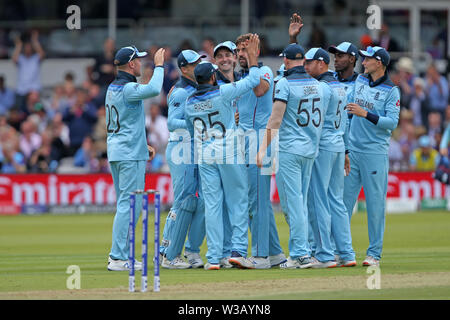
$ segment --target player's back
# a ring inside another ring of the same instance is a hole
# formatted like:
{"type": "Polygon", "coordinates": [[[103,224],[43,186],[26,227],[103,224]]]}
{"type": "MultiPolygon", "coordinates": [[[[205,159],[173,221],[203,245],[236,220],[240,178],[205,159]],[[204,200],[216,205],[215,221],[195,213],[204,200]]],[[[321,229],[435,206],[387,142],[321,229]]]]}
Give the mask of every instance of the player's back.
{"type": "Polygon", "coordinates": [[[275,91],[275,100],[285,101],[286,105],[286,110],[279,131],[279,150],[281,151],[300,155],[307,158],[314,158],[317,152],[319,141],[329,96],[324,98],[324,87],[326,84],[322,83],[310,76],[305,72],[303,67],[296,67],[287,71],[287,75],[278,82],[275,91]]]}
{"type": "Polygon", "coordinates": [[[226,148],[233,146],[235,136],[236,126],[234,118],[234,111],[231,104],[221,96],[221,91],[219,86],[204,86],[200,85],[197,91],[187,99],[185,110],[188,130],[193,138],[197,153],[202,149],[202,159],[208,162],[225,163],[226,159],[235,155],[235,148],[226,148]]]}
{"type": "Polygon", "coordinates": [[[194,93],[198,85],[193,81],[182,76],[178,82],[173,86],[169,93],[167,97],[168,105],[168,128],[169,132],[173,132],[174,130],[182,128],[186,128],[184,119],[185,111],[184,113],[186,99],[193,93],[194,93]]]}
{"type": "Polygon", "coordinates": [[[335,79],[332,72],[326,72],[317,79],[327,84],[330,92],[330,98],[325,117],[320,140],[319,149],[335,152],[339,152],[344,151],[344,140],[343,138],[347,123],[347,113],[344,109],[347,103],[347,96],[345,86],[340,82],[335,79]]]}
{"type": "Polygon", "coordinates": [[[148,160],[148,154],[145,130],[145,115],[142,100],[132,101],[128,101],[124,96],[124,89],[128,86],[138,85],[135,77],[127,73],[119,71],[117,78],[110,84],[107,91],[105,104],[106,112],[107,136],[107,152],[109,161],[136,160],[148,160]]]}

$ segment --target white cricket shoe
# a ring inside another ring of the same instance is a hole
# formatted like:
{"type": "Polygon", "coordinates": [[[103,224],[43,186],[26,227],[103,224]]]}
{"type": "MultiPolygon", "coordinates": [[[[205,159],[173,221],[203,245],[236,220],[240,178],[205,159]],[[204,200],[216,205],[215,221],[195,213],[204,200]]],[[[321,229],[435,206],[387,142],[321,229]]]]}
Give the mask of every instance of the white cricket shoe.
{"type": "Polygon", "coordinates": [[[357,264],[356,260],[345,260],[341,259],[339,255],[335,255],[335,257],[337,257],[336,261],[337,263],[337,267],[353,267],[357,265],[357,264]]]}
{"type": "Polygon", "coordinates": [[[330,261],[322,262],[317,259],[314,257],[311,258],[312,262],[311,268],[321,269],[322,268],[332,268],[337,267],[337,262],[335,261],[330,261]]]}
{"type": "Polygon", "coordinates": [[[230,257],[224,257],[226,258],[222,258],[219,263],[220,267],[220,268],[224,268],[227,269],[235,267],[229,262],[230,257]]]}
{"type": "Polygon", "coordinates": [[[366,256],[366,257],[362,264],[364,266],[379,266],[379,260],[378,260],[371,256],[366,256]]]}
{"type": "MultiPolygon", "coordinates": [[[[115,260],[110,257],[108,259],[108,264],[107,269],[110,271],[128,271],[130,270],[129,265],[129,260],[115,260]]],[[[137,260],[135,260],[135,271],[139,271],[142,270],[142,263],[137,260]]]]}
{"type": "Polygon", "coordinates": [[[185,251],[184,256],[192,267],[193,268],[199,268],[204,266],[204,264],[199,253],[195,253],[187,251],[185,251]]]}
{"type": "Polygon", "coordinates": [[[166,258],[168,257],[164,257],[163,261],[161,265],[163,268],[172,269],[188,269],[193,267],[188,263],[183,260],[179,255],[172,260],[171,261],[166,258]]]}
{"type": "Polygon", "coordinates": [[[270,269],[271,267],[271,265],[269,257],[264,258],[262,257],[249,257],[248,260],[253,263],[255,269],[270,269]]]}
{"type": "Polygon", "coordinates": [[[290,257],[288,257],[286,262],[281,264],[280,263],[280,268],[283,269],[302,269],[311,268],[313,262],[312,261],[311,257],[307,256],[303,256],[295,259],[293,259],[290,257]]]}
{"type": "Polygon", "coordinates": [[[220,270],[221,267],[220,264],[212,264],[208,262],[204,265],[204,269],[207,270],[220,270]]]}
{"type": "Polygon", "coordinates": [[[281,254],[270,256],[269,255],[270,263],[271,267],[274,267],[286,262],[287,261],[286,257],[283,253],[279,253],[281,254]]]}
{"type": "Polygon", "coordinates": [[[238,267],[242,269],[253,269],[255,268],[252,262],[248,259],[242,256],[238,253],[233,251],[232,254],[232,255],[229,259],[229,263],[238,267]]]}

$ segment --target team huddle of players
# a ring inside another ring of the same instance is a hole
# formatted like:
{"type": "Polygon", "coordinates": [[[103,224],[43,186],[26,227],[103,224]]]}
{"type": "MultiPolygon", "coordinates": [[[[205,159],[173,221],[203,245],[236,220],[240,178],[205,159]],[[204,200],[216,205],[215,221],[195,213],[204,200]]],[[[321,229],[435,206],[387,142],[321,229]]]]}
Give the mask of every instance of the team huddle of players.
{"type": "Polygon", "coordinates": [[[348,267],[357,265],[350,230],[350,220],[360,189],[364,187],[367,204],[369,245],[363,266],[378,265],[381,257],[385,221],[388,163],[387,152],[391,132],[397,126],[399,111],[399,91],[388,78],[385,67],[389,64],[389,55],[384,48],[375,47],[359,50],[348,41],[327,49],[311,48],[306,52],[295,40],[303,27],[301,16],[293,14],[289,28],[290,43],[281,54],[283,63],[275,79],[270,68],[258,62],[259,40],[257,34],[243,34],[235,40],[219,43],[214,50],[215,65],[200,60],[204,57],[192,50],[183,50],[177,58],[182,77],[168,95],[168,126],[170,134],[166,155],[173,183],[174,201],[165,223],[160,252],[163,268],[182,269],[203,267],[207,270],[236,267],[250,269],[265,269],[277,266],[284,269],[348,267]],[[275,174],[282,209],[289,227],[289,257],[285,256],[281,247],[270,199],[271,172],[275,174]],[[365,73],[359,75],[353,71],[358,56],[362,57],[365,73]],[[201,259],[200,248],[206,235],[207,244],[206,263],[201,259]],[[335,71],[329,71],[329,52],[335,55],[335,71]],[[251,234],[251,255],[248,251],[249,229],[251,234]],[[239,72],[234,71],[237,64],[242,68],[239,72]]]}

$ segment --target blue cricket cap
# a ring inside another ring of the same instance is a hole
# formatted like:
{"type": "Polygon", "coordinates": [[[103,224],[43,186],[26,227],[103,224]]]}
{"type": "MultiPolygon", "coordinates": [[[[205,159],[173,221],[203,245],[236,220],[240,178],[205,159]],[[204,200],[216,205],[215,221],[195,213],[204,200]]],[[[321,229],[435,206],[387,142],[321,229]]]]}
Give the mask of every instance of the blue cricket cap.
{"type": "Polygon", "coordinates": [[[225,48],[234,53],[236,49],[236,46],[234,42],[230,41],[224,41],[226,42],[219,43],[214,49],[214,58],[216,55],[217,51],[221,48],[225,48]]]}
{"type": "Polygon", "coordinates": [[[306,53],[305,58],[307,60],[316,60],[323,61],[327,64],[329,64],[330,60],[330,58],[328,54],[324,49],[320,48],[312,48],[306,53]]]}
{"type": "Polygon", "coordinates": [[[359,54],[363,57],[371,57],[381,61],[385,67],[388,65],[390,61],[390,56],[389,54],[384,48],[376,46],[375,47],[369,46],[368,46],[366,50],[359,50],[359,54]]]}
{"type": "Polygon", "coordinates": [[[198,61],[199,59],[204,58],[207,56],[205,55],[201,55],[196,52],[197,51],[189,50],[183,50],[178,56],[177,60],[178,66],[179,67],[185,66],[188,64],[194,63],[198,61]]]}
{"type": "Polygon", "coordinates": [[[304,50],[300,45],[293,43],[287,46],[279,56],[285,57],[287,59],[294,60],[298,60],[303,59],[305,54],[304,50]]]}
{"type": "Polygon", "coordinates": [[[114,59],[114,65],[118,66],[123,65],[131,61],[136,58],[139,58],[147,56],[147,52],[139,52],[137,48],[134,46],[129,46],[119,49],[117,52],[114,59]]]}
{"type": "Polygon", "coordinates": [[[284,78],[284,74],[286,70],[285,69],[285,64],[283,64],[285,63],[281,64],[280,68],[276,71],[277,76],[274,78],[274,82],[279,81],[283,76],[284,78]]]}
{"type": "Polygon", "coordinates": [[[419,146],[423,148],[430,147],[431,147],[431,140],[429,136],[428,135],[424,135],[420,137],[418,142],[419,146]]]}
{"type": "Polygon", "coordinates": [[[355,56],[356,60],[358,57],[358,50],[356,46],[349,42],[343,42],[336,46],[331,46],[328,48],[328,52],[335,54],[338,53],[344,53],[349,54],[353,56],[355,56]]]}
{"type": "Polygon", "coordinates": [[[195,67],[194,72],[195,78],[198,83],[202,83],[206,82],[210,79],[212,74],[216,71],[216,69],[212,63],[205,61],[200,63],[195,67]]]}

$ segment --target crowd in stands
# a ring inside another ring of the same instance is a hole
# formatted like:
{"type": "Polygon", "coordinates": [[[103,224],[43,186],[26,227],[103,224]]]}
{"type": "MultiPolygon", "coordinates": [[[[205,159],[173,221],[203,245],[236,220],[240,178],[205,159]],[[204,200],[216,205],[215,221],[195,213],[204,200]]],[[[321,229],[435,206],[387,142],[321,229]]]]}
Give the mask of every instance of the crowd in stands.
{"type": "MultiPolygon", "coordinates": [[[[106,113],[104,104],[107,87],[115,77],[114,56],[116,48],[114,40],[108,38],[104,43],[103,52],[87,70],[81,86],[76,86],[73,74],[67,73],[59,85],[52,88],[45,88],[51,92],[45,95],[40,80],[40,63],[45,57],[45,50],[40,46],[38,33],[34,31],[15,40],[15,48],[10,59],[15,63],[17,70],[17,83],[15,88],[8,88],[4,76],[0,75],[0,173],[44,173],[48,172],[65,173],[82,173],[109,172],[106,149],[106,113]]],[[[440,157],[439,145],[444,131],[450,124],[449,84],[446,75],[440,73],[434,64],[430,65],[425,74],[419,74],[410,58],[404,56],[391,66],[389,73],[392,80],[401,90],[401,113],[398,127],[393,133],[389,151],[390,171],[431,171],[435,169],[440,157]]],[[[167,103],[166,96],[179,77],[179,71],[171,58],[176,57],[180,51],[191,47],[187,40],[174,52],[166,46],[165,73],[163,89],[160,95],[144,102],[145,108],[148,143],[156,149],[157,155],[148,165],[148,172],[169,172],[164,157],[168,138],[167,119],[167,103]]],[[[145,83],[151,78],[154,66],[152,58],[158,47],[152,45],[148,50],[149,56],[143,63],[143,72],[140,81],[145,83]]],[[[199,51],[207,56],[208,60],[213,61],[214,39],[205,38],[199,51]]],[[[311,45],[325,41],[323,33],[319,29],[310,39],[311,45]]],[[[389,33],[385,30],[381,34],[380,45],[392,46],[396,44],[385,35],[389,33]]],[[[360,46],[372,44],[372,40],[363,35],[360,46]]]]}

